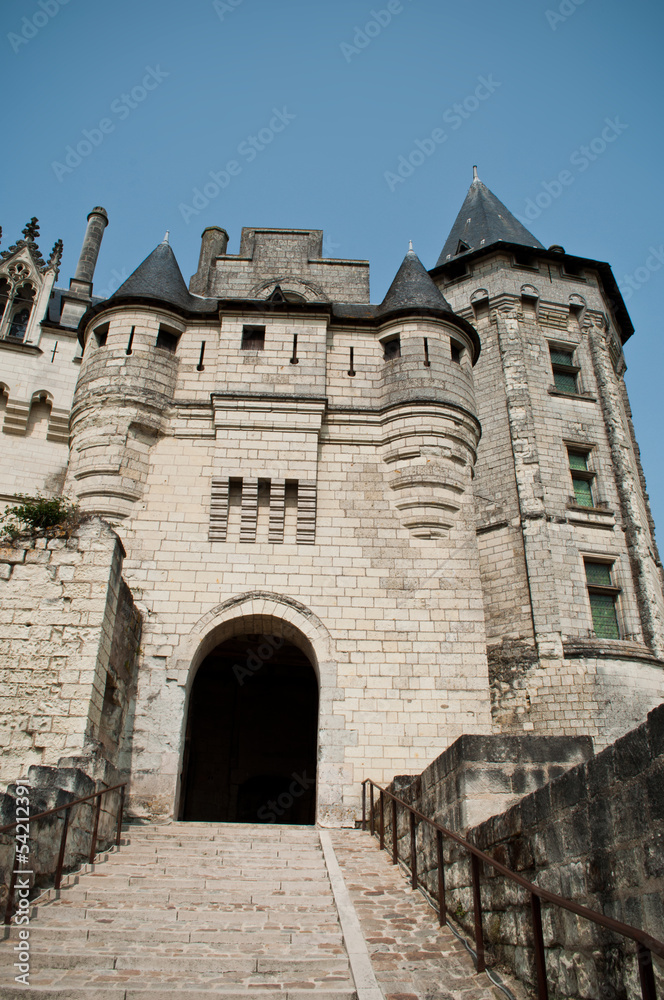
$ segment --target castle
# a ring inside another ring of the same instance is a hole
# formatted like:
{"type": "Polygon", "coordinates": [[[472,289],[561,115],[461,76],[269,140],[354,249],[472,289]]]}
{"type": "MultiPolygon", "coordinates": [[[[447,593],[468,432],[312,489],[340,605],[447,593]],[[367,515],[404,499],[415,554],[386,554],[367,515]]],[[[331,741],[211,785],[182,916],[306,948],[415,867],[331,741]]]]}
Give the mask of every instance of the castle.
{"type": "Polygon", "coordinates": [[[0,258],[3,502],[21,493],[65,494],[90,515],[72,535],[7,545],[0,553],[2,622],[0,780],[10,783],[30,765],[74,763],[95,775],[101,766],[130,781],[130,806],[136,816],[352,824],[358,816],[361,779],[418,773],[462,733],[592,738],[598,751],[640,723],[664,698],[664,605],[661,567],[625,388],[623,346],[634,331],[609,265],[542,246],[476,176],[432,271],[409,249],[382,303],[370,304],[368,261],[324,258],[321,231],[243,228],[239,253],[229,255],[224,228],[204,230],[198,266],[188,288],[166,238],[108,300],[94,297],[92,280],[108,216],[102,207],[91,211],[76,273],[66,290],[55,287],[62,247],[41,258],[36,219],[0,258]]]}

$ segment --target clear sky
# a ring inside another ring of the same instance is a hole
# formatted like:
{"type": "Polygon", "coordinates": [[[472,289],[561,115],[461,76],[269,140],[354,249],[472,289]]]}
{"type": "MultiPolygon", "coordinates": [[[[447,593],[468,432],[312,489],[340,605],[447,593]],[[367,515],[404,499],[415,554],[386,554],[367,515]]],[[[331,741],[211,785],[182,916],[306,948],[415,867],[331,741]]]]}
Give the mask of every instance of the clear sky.
{"type": "Polygon", "coordinates": [[[111,293],[169,231],[185,280],[196,270],[202,228],[221,224],[230,234],[229,252],[238,252],[241,226],[323,228],[325,255],[371,260],[373,302],[381,300],[411,240],[426,266],[433,267],[478,163],[481,178],[529,227],[545,246],[562,243],[567,252],[611,262],[637,331],[626,347],[627,379],[655,518],[664,544],[664,471],[661,463],[664,405],[661,323],[664,264],[664,210],[659,173],[664,151],[661,125],[663,8],[654,0],[440,0],[160,0],[3,0],[0,15],[0,67],[5,109],[1,159],[3,248],[15,241],[30,215],[40,217],[42,252],[62,236],[65,250],[59,285],[66,285],[74,270],[89,209],[103,204],[110,216],[95,278],[95,291],[111,293]],[[425,161],[400,183],[392,178],[419,141],[425,149],[425,161]],[[566,186],[553,184],[562,170],[572,175],[566,186]],[[427,141],[436,128],[447,136],[441,143],[427,141]]]}

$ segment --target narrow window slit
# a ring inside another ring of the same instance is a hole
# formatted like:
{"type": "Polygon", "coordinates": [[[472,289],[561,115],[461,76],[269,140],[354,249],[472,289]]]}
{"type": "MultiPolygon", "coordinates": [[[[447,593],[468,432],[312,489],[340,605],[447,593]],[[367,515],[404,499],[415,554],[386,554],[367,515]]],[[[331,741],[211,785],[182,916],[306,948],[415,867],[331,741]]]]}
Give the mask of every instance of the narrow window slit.
{"type": "Polygon", "coordinates": [[[132,348],[135,330],[135,326],[132,325],[126,349],[126,355],[130,355],[133,353],[132,348]]]}
{"type": "Polygon", "coordinates": [[[294,333],[293,338],[293,349],[292,356],[290,360],[290,364],[298,364],[299,362],[297,355],[297,345],[298,335],[294,333]]]}
{"type": "Polygon", "coordinates": [[[201,345],[199,360],[196,370],[200,372],[204,370],[204,363],[203,365],[204,358],[205,346],[206,342],[202,340],[201,345]]]}
{"type": "Polygon", "coordinates": [[[350,350],[350,357],[349,362],[350,366],[348,372],[347,371],[348,376],[353,377],[357,374],[354,368],[354,348],[350,346],[349,352],[350,350]]]}
{"type": "Polygon", "coordinates": [[[428,338],[423,338],[424,346],[424,352],[425,358],[424,363],[425,367],[430,367],[431,361],[430,363],[429,355],[428,342],[428,338]]]}
{"type": "Polygon", "coordinates": [[[54,345],[52,353],[51,362],[52,363],[54,362],[56,351],[57,353],[58,342],[56,341],[54,345]]]}

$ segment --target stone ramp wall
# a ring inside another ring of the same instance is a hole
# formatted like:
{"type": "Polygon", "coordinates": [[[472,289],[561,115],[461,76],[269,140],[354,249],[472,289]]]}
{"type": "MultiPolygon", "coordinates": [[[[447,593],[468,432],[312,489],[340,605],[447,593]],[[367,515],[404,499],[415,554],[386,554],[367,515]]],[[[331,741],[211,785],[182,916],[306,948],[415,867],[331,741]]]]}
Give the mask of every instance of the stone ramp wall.
{"type": "MultiPolygon", "coordinates": [[[[645,931],[664,941],[664,703],[650,713],[645,723],[590,760],[583,761],[503,811],[465,832],[465,836],[488,854],[535,884],[645,931]]],[[[550,995],[571,1000],[625,1000],[641,996],[634,946],[558,908],[543,905],[543,922],[550,995]]],[[[535,982],[529,898],[526,893],[501,877],[482,872],[485,939],[490,959],[503,965],[529,985],[535,982]]],[[[473,939],[473,913],[468,854],[447,842],[445,849],[448,910],[473,939]]],[[[435,839],[423,825],[417,831],[419,875],[433,896],[438,892],[435,839]]],[[[405,814],[398,822],[399,854],[404,860],[410,857],[408,822],[405,814]]],[[[438,786],[441,805],[439,816],[443,822],[445,795],[451,786],[448,775],[438,786]]],[[[664,962],[654,961],[660,990],[664,984],[664,962]]],[[[390,810],[386,810],[386,844],[391,845],[390,810]]],[[[416,783],[411,780],[410,801],[419,806],[416,783]]],[[[446,810],[453,815],[455,804],[452,796],[446,810]]],[[[422,795],[422,812],[432,816],[422,795]]]]}

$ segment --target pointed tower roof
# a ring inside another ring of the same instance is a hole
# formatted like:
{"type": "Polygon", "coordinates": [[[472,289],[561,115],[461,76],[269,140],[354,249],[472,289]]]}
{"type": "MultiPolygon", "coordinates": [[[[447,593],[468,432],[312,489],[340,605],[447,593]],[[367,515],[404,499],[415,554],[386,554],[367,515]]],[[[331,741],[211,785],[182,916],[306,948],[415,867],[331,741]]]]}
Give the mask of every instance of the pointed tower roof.
{"type": "Polygon", "coordinates": [[[521,224],[503,204],[482,182],[477,175],[477,168],[473,166],[474,176],[462,207],[446,241],[436,265],[440,266],[461,253],[482,248],[500,241],[544,249],[543,245],[521,224]]]}
{"type": "Polygon", "coordinates": [[[383,301],[376,310],[376,317],[382,319],[391,314],[407,312],[443,313],[454,315],[452,309],[424,267],[411,245],[383,301]]]}
{"type": "Polygon", "coordinates": [[[186,285],[173,251],[168,242],[168,233],[165,238],[114,293],[110,299],[134,297],[153,300],[172,305],[183,311],[200,311],[210,305],[207,301],[191,294],[186,285]]]}

